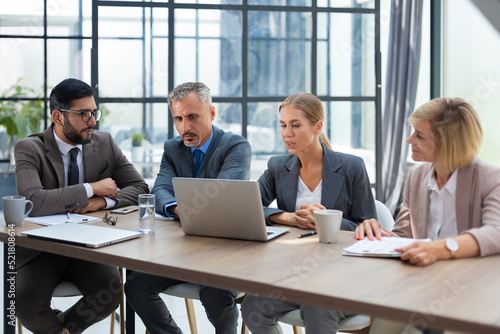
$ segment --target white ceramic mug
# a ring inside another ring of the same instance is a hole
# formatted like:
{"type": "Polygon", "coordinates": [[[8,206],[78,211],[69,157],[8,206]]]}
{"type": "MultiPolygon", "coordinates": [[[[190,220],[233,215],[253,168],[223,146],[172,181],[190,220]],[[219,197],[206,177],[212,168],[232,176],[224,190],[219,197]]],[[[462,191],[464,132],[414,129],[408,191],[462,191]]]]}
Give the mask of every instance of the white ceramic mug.
{"type": "Polygon", "coordinates": [[[314,215],[316,227],[318,233],[319,241],[322,243],[333,243],[337,242],[338,234],[341,224],[343,212],[339,210],[330,210],[318,210],[314,211],[314,215]]]}
{"type": "Polygon", "coordinates": [[[6,196],[2,197],[4,217],[7,226],[12,224],[17,226],[21,225],[26,216],[31,212],[33,208],[33,204],[30,200],[26,200],[25,196],[6,196]],[[27,205],[30,207],[26,210],[27,205]]]}

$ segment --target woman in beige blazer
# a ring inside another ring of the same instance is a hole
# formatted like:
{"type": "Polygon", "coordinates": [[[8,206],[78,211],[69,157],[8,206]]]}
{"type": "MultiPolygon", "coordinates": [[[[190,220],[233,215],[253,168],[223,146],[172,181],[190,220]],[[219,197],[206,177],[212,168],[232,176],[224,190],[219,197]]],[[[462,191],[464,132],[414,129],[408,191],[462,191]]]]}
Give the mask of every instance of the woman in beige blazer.
{"type": "MultiPolygon", "coordinates": [[[[429,265],[439,260],[500,254],[500,183],[500,168],[477,158],[482,140],[482,130],[478,116],[471,105],[461,98],[437,98],[421,106],[410,116],[409,121],[416,131],[406,140],[412,147],[412,158],[423,163],[415,166],[409,172],[404,192],[404,201],[392,232],[383,229],[376,219],[366,220],[355,229],[356,239],[362,239],[366,234],[369,238],[393,235],[412,238],[430,238],[432,242],[417,242],[397,250],[402,253],[401,259],[419,266],[429,265]]],[[[410,325],[376,318],[369,334],[421,333],[420,329],[410,325]]]]}
{"type": "Polygon", "coordinates": [[[404,193],[404,201],[392,232],[383,229],[375,219],[365,221],[356,228],[356,238],[389,236],[393,234],[403,237],[418,238],[430,238],[433,242],[416,242],[409,246],[399,249],[402,253],[401,259],[420,266],[426,266],[439,260],[500,254],[500,185],[500,168],[477,158],[482,141],[482,130],[479,118],[472,106],[462,98],[436,98],[419,107],[410,117],[409,121],[416,131],[406,140],[412,147],[412,158],[423,163],[415,166],[409,172],[404,193]]]}

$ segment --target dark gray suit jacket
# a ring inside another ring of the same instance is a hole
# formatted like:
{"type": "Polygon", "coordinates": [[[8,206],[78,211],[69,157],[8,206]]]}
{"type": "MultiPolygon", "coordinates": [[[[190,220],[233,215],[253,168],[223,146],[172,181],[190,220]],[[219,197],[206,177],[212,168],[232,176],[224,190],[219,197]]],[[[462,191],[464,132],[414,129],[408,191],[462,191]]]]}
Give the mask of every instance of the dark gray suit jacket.
{"type": "MultiPolygon", "coordinates": [[[[85,187],[81,184],[70,186],[65,186],[64,167],[61,154],[54,137],[52,124],[44,132],[32,135],[16,143],[15,148],[16,172],[16,185],[18,194],[24,196],[33,202],[32,216],[50,215],[64,212],[89,204],[85,187]]],[[[149,192],[149,187],[131,163],[125,157],[109,133],[94,130],[91,141],[83,146],[83,160],[85,172],[85,182],[92,183],[110,177],[115,181],[119,189],[116,199],[117,203],[115,207],[137,204],[138,195],[149,192]]],[[[22,248],[18,248],[16,260],[18,268],[36,256],[39,252],[22,248]]]]}
{"type": "MultiPolygon", "coordinates": [[[[365,219],[376,218],[376,211],[369,179],[362,159],[352,155],[335,152],[323,145],[323,168],[322,183],[321,204],[327,208],[341,210],[343,214],[341,229],[352,230],[365,219]]],[[[282,212],[295,212],[299,175],[301,164],[297,155],[283,155],[270,158],[268,162],[268,168],[258,180],[266,219],[271,224],[268,219],[270,215],[282,212]],[[276,199],[278,209],[267,207],[276,199]]]]}
{"type": "MultiPolygon", "coordinates": [[[[251,152],[251,148],[248,142],[244,137],[227,132],[213,126],[213,136],[212,140],[196,176],[197,178],[232,179],[249,179],[250,172],[251,152]]],[[[193,156],[189,147],[186,146],[180,136],[164,142],[164,151],[159,172],[156,179],[152,192],[156,198],[156,211],[164,215],[164,205],[175,201],[175,196],[172,184],[172,177],[193,177],[193,169],[194,165],[193,156]]]]}

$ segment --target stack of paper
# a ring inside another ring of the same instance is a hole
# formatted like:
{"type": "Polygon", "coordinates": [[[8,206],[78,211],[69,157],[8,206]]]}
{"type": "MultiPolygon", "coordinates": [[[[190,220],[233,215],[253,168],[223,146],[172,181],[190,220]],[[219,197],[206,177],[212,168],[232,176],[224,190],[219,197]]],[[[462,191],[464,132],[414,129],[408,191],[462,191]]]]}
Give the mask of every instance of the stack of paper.
{"type": "Polygon", "coordinates": [[[26,221],[42,225],[49,226],[61,224],[70,222],[73,223],[84,223],[101,221],[101,219],[97,217],[90,216],[77,214],[70,214],[68,219],[68,214],[59,214],[55,215],[44,216],[34,217],[26,217],[25,220],[26,221]]]}
{"type": "MultiPolygon", "coordinates": [[[[394,250],[411,244],[418,240],[416,239],[395,237],[382,237],[380,241],[375,238],[373,240],[369,240],[367,236],[364,239],[359,241],[352,245],[344,249],[343,255],[356,256],[381,257],[400,257],[401,253],[397,252],[394,250]]],[[[420,239],[417,241],[430,241],[430,239],[420,239]]]]}

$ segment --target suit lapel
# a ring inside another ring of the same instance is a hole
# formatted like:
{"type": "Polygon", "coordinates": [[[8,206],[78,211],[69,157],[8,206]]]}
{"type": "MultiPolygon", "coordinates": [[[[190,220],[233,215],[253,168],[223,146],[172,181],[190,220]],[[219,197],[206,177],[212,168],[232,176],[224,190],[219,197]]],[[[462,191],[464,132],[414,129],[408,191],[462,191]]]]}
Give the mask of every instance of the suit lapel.
{"type": "Polygon", "coordinates": [[[419,201],[418,208],[417,212],[411,213],[414,217],[411,221],[418,222],[417,227],[416,236],[414,235],[415,238],[423,238],[427,235],[428,217],[430,194],[428,187],[428,171],[423,178],[421,184],[420,182],[418,194],[420,195],[419,201]]]}
{"type": "Polygon", "coordinates": [[[323,162],[322,183],[321,204],[328,208],[334,208],[338,198],[341,194],[345,190],[342,185],[344,184],[344,177],[336,173],[343,166],[340,162],[336,157],[334,152],[329,150],[323,146],[323,162]]]}
{"type": "Polygon", "coordinates": [[[98,157],[98,150],[96,146],[95,148],[95,143],[94,139],[91,139],[90,143],[83,145],[82,148],[84,171],[85,178],[83,182],[93,182],[97,181],[98,175],[98,168],[99,164],[98,157]]]}
{"type": "Polygon", "coordinates": [[[46,155],[51,163],[56,175],[58,183],[60,187],[65,187],[65,180],[64,165],[62,160],[62,156],[58,146],[55,140],[53,131],[54,124],[48,127],[45,131],[43,136],[44,138],[44,148],[46,151],[46,155]]]}
{"type": "Polygon", "coordinates": [[[286,171],[280,173],[280,190],[287,212],[296,212],[295,207],[297,196],[297,188],[299,175],[299,171],[301,166],[300,161],[295,154],[285,165],[286,171]]]}
{"type": "MultiPolygon", "coordinates": [[[[178,154],[177,161],[180,162],[181,175],[178,176],[188,177],[192,177],[194,165],[193,155],[190,148],[184,144],[185,143],[181,140],[179,145],[180,145],[179,149],[177,150],[178,154]]],[[[199,169],[198,174],[199,175],[201,175],[199,169]]]]}
{"type": "Polygon", "coordinates": [[[473,212],[472,208],[474,208],[473,201],[475,199],[470,197],[477,193],[476,190],[472,188],[475,175],[475,163],[472,163],[458,170],[456,194],[456,208],[457,230],[459,234],[462,232],[472,228],[473,218],[473,212]]]}

